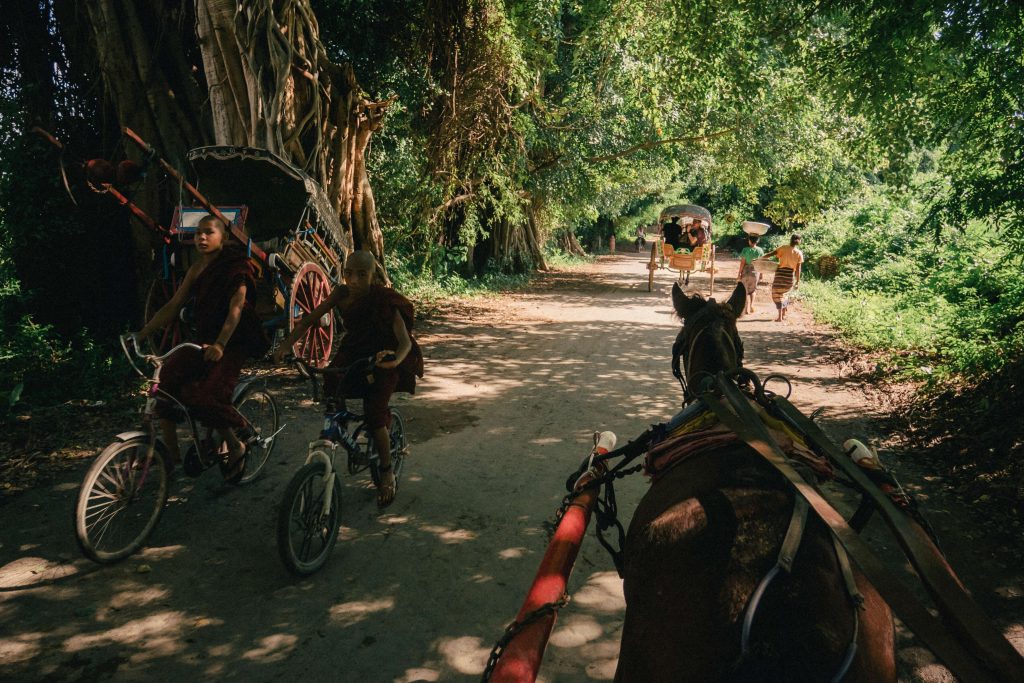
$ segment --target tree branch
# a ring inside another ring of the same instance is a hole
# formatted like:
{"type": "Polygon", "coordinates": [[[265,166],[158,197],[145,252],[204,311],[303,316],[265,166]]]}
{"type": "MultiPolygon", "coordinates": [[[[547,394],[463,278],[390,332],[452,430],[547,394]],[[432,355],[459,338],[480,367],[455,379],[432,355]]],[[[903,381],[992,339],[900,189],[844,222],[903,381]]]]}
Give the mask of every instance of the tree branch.
{"type": "Polygon", "coordinates": [[[690,136],[653,140],[643,143],[637,144],[612,154],[584,158],[583,161],[594,163],[613,160],[627,156],[636,152],[657,147],[665,144],[688,143],[703,142],[725,136],[739,129],[740,124],[705,135],[690,136]]]}

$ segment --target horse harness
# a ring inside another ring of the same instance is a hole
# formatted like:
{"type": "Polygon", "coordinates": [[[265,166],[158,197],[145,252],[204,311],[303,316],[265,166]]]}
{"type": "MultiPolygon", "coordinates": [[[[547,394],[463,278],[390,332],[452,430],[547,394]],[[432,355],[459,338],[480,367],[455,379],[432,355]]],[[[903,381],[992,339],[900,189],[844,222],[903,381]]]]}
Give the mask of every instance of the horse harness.
{"type": "MultiPolygon", "coordinates": [[[[769,447],[785,466],[781,468],[779,459],[768,459],[791,483],[814,489],[792,464],[748,403],[748,399],[732,381],[719,374],[716,378],[717,388],[722,392],[722,399],[717,399],[707,392],[701,396],[702,400],[720,420],[752,448],[761,454],[762,447],[769,447]]],[[[742,625],[740,661],[750,654],[750,637],[757,610],[770,584],[782,573],[791,574],[796,555],[801,545],[810,507],[808,500],[797,485],[793,500],[793,507],[788,527],[774,565],[761,580],[748,601],[742,625]]],[[[849,556],[843,545],[834,534],[830,536],[846,594],[852,607],[853,625],[851,638],[837,672],[831,679],[835,683],[843,679],[853,662],[856,653],[859,630],[859,611],[863,609],[864,599],[857,586],[849,556]]],[[[760,389],[760,382],[754,384],[760,389]]]]}
{"type": "MultiPolygon", "coordinates": [[[[689,387],[690,369],[690,363],[693,357],[693,352],[697,342],[709,326],[704,324],[690,337],[689,344],[685,344],[685,339],[677,338],[672,347],[672,373],[679,382],[684,394],[684,403],[696,399],[698,395],[692,392],[689,387]],[[680,368],[680,359],[681,359],[684,367],[680,368]],[[684,355],[684,346],[686,351],[684,355]]],[[[742,365],[744,354],[744,348],[742,342],[737,335],[733,335],[723,332],[729,340],[734,362],[730,367],[737,368],[742,365]]],[[[710,316],[715,307],[709,305],[702,309],[690,320],[686,324],[686,328],[694,329],[702,318],[710,316]]]]}

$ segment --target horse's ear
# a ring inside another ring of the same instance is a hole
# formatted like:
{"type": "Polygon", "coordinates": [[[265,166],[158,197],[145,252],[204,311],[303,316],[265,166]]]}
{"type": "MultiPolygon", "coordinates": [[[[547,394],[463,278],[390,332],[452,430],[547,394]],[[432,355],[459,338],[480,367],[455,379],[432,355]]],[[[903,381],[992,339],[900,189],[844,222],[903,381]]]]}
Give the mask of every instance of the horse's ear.
{"type": "Polygon", "coordinates": [[[707,303],[699,296],[688,297],[682,290],[677,283],[673,283],[672,295],[673,305],[678,315],[684,320],[703,308],[707,303]]]}
{"type": "Polygon", "coordinates": [[[747,292],[744,284],[740,282],[737,284],[735,289],[727,303],[729,307],[738,318],[741,315],[745,308],[747,296],[747,292]]]}

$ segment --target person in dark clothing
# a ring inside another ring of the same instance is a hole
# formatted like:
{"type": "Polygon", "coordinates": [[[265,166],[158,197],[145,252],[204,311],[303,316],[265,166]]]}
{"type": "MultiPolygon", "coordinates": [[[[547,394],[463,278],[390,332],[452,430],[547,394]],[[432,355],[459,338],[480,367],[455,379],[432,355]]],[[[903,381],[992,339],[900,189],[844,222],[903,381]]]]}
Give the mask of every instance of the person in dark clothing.
{"type": "Polygon", "coordinates": [[[415,393],[416,377],[423,377],[423,356],[412,334],[413,320],[413,304],[393,289],[372,283],[377,264],[375,257],[369,251],[356,251],[348,256],[342,274],[346,284],[335,287],[323,302],[299,322],[274,353],[274,360],[279,363],[285,354],[313,323],[337,307],[345,330],[337,353],[330,363],[330,368],[348,368],[358,361],[371,357],[377,359],[372,384],[357,384],[352,377],[328,377],[325,383],[325,394],[335,401],[342,401],[346,398],[363,398],[365,419],[374,439],[380,460],[381,481],[378,490],[378,506],[382,508],[391,504],[395,496],[395,478],[391,468],[389,424],[390,420],[389,399],[395,391],[415,393]]]}
{"type": "Polygon", "coordinates": [[[664,225],[662,232],[666,243],[670,244],[675,249],[682,247],[682,240],[683,228],[678,224],[679,216],[672,216],[671,222],[664,225]]]}
{"type": "MultiPolygon", "coordinates": [[[[181,284],[172,297],[134,337],[144,339],[168,325],[190,299],[197,343],[204,347],[202,352],[192,349],[182,349],[167,359],[161,371],[160,387],[187,407],[195,419],[216,430],[228,445],[228,455],[221,467],[225,480],[234,483],[241,479],[245,465],[245,449],[234,430],[245,426],[245,421],[233,406],[231,399],[243,366],[249,359],[262,356],[268,349],[266,337],[247,297],[256,290],[253,275],[245,251],[231,244],[227,226],[217,217],[208,215],[201,219],[196,229],[195,245],[200,257],[188,270],[181,284]]],[[[164,442],[170,452],[172,464],[180,461],[173,406],[160,404],[157,410],[164,442]]]]}

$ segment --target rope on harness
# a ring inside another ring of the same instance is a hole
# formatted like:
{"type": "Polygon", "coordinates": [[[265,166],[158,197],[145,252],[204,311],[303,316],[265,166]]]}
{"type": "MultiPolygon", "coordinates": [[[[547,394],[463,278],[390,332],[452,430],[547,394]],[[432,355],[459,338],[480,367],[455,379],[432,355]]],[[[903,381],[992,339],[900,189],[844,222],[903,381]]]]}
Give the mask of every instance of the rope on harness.
{"type": "MultiPolygon", "coordinates": [[[[598,500],[595,512],[596,526],[595,531],[598,541],[609,553],[620,578],[624,578],[624,555],[625,531],[617,516],[617,507],[614,489],[613,480],[609,480],[604,487],[604,498],[598,500]],[[614,526],[618,534],[617,548],[604,538],[603,532],[614,526]]],[[[632,471],[636,471],[635,467],[632,471]]]]}

